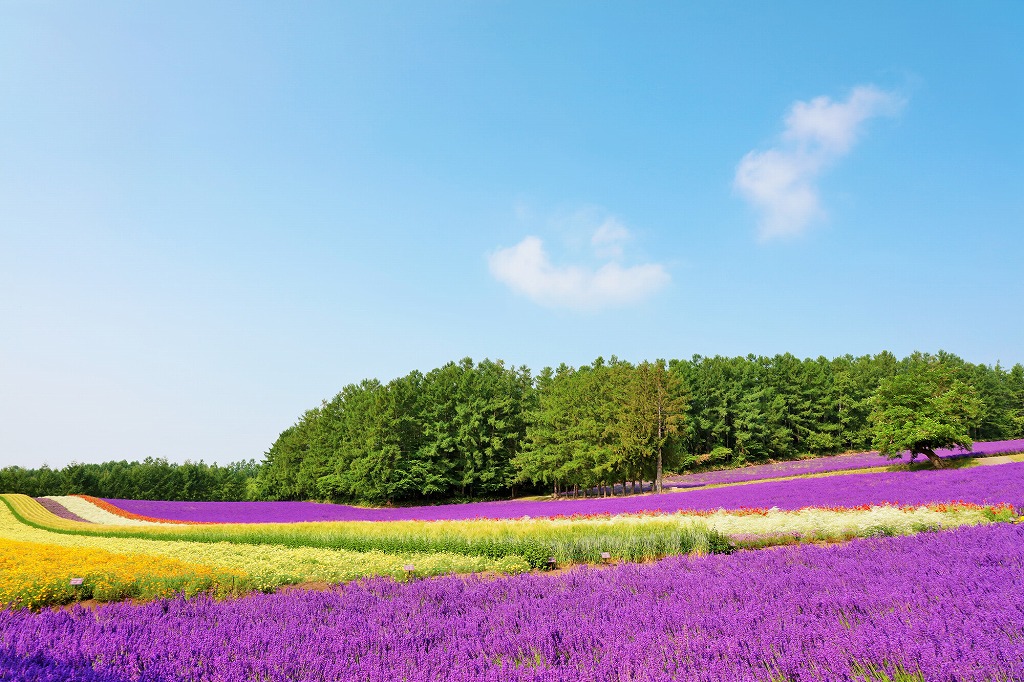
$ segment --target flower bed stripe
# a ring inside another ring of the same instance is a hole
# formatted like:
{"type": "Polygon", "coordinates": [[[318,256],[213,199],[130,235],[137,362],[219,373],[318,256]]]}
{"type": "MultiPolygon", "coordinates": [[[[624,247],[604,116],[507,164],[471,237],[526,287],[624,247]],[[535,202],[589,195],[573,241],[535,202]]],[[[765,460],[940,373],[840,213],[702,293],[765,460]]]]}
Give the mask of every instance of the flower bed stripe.
{"type": "Polygon", "coordinates": [[[487,557],[440,552],[385,553],[380,551],[360,552],[305,546],[260,545],[163,539],[157,539],[159,531],[200,530],[212,526],[150,526],[134,528],[105,528],[108,533],[136,533],[136,536],[94,536],[99,526],[68,521],[51,515],[29,497],[18,495],[0,495],[0,543],[10,540],[69,547],[101,549],[121,554],[139,554],[176,559],[227,571],[241,571],[249,575],[254,589],[269,590],[284,584],[312,581],[340,582],[381,575],[407,579],[406,565],[414,565],[416,576],[479,572],[518,573],[529,569],[527,562],[520,556],[487,557]],[[36,519],[47,516],[63,526],[63,532],[51,532],[19,522],[11,509],[36,519]],[[89,534],[69,534],[76,528],[92,529],[89,534]]]}
{"type": "MultiPolygon", "coordinates": [[[[844,454],[750,466],[707,472],[669,476],[665,486],[672,488],[688,488],[711,485],[773,479],[798,475],[817,474],[905,464],[911,462],[909,453],[904,453],[898,458],[890,460],[875,452],[844,454]]],[[[942,458],[951,459],[989,456],[1024,452],[1024,439],[1002,441],[975,442],[970,452],[959,449],[940,449],[935,452],[942,458]]]]}
{"type": "Polygon", "coordinates": [[[865,679],[864,670],[876,670],[875,681],[908,673],[929,681],[1024,680],[1024,527],[1002,524],[902,538],[866,540],[830,547],[809,546],[726,556],[672,558],[658,563],[601,569],[580,568],[552,576],[533,574],[498,580],[447,578],[403,584],[375,579],[327,592],[262,595],[221,602],[200,598],[142,605],[118,604],[67,613],[0,612],[0,651],[11,671],[40,657],[83,675],[144,670],[146,680],[210,679],[325,680],[476,682],[664,681],[813,682],[865,679]]]}
{"type": "Polygon", "coordinates": [[[543,517],[584,514],[695,511],[755,507],[794,510],[806,507],[851,507],[889,503],[914,505],[963,501],[978,504],[1012,504],[1016,507],[1024,507],[1024,463],[1011,463],[996,466],[938,470],[905,471],[761,482],[739,486],[628,497],[578,500],[489,502],[455,505],[380,509],[302,502],[187,502],[106,500],[119,508],[153,518],[238,523],[321,521],[451,520],[455,519],[543,517]]]}
{"type": "Polygon", "coordinates": [[[107,601],[135,598],[147,599],[172,596],[179,591],[191,595],[210,590],[220,595],[235,590],[243,592],[249,590],[248,577],[241,571],[214,571],[211,567],[170,558],[140,554],[124,555],[97,548],[77,548],[5,539],[0,545],[0,604],[18,607],[37,608],[87,599],[107,601]],[[80,578],[82,583],[71,585],[71,578],[80,578]]]}
{"type": "Polygon", "coordinates": [[[742,509],[735,511],[701,511],[696,513],[574,516],[563,518],[443,521],[345,522],[273,524],[208,524],[200,526],[153,526],[137,529],[96,527],[89,535],[105,537],[162,539],[195,542],[325,548],[362,552],[381,551],[392,554],[446,552],[489,558],[523,557],[535,568],[548,568],[550,556],[560,565],[584,562],[599,562],[606,551],[613,560],[644,561],[678,553],[727,551],[729,542],[723,535],[764,534],[771,537],[742,545],[782,544],[796,541],[836,541],[874,534],[894,535],[1014,518],[1013,509],[1005,505],[985,508],[971,504],[918,506],[862,506],[851,510],[810,508],[788,513],[773,509],[742,509]],[[780,537],[780,533],[799,533],[799,537],[780,537]]]}
{"type": "Polygon", "coordinates": [[[74,497],[83,500],[116,517],[123,520],[162,524],[196,524],[209,523],[211,522],[167,519],[145,516],[127,511],[103,499],[85,495],[75,495],[74,497]]]}
{"type": "Polygon", "coordinates": [[[48,511],[58,517],[69,520],[85,523],[90,523],[85,519],[80,517],[69,510],[57,500],[51,497],[33,498],[48,511]]]}
{"type": "Polygon", "coordinates": [[[58,503],[66,509],[90,524],[125,526],[139,526],[156,525],[160,522],[126,518],[112,513],[79,496],[51,496],[50,499],[58,503]]]}

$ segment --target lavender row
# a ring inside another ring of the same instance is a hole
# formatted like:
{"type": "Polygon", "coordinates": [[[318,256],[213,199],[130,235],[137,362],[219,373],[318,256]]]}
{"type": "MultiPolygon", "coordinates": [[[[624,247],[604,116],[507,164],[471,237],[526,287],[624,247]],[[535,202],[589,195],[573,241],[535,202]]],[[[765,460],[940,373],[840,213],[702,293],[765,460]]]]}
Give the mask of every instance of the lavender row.
{"type": "Polygon", "coordinates": [[[1018,507],[1024,506],[1024,462],[999,465],[949,470],[904,471],[763,482],[749,485],[630,497],[572,500],[491,502],[456,505],[383,509],[301,502],[178,502],[114,500],[110,502],[130,512],[152,517],[190,521],[225,522],[371,521],[533,517],[584,514],[695,511],[748,508],[777,508],[791,510],[810,506],[847,507],[888,503],[914,505],[960,501],[982,504],[1008,503],[1018,507]]]}
{"type": "Polygon", "coordinates": [[[57,662],[45,652],[38,652],[28,657],[11,656],[0,649],[0,682],[130,682],[130,677],[112,671],[98,672],[84,666],[57,662]]]}
{"type": "Polygon", "coordinates": [[[228,602],[174,600],[143,605],[124,604],[42,613],[0,611],[0,665],[16,680],[19,662],[45,658],[82,679],[166,681],[187,679],[220,681],[437,680],[653,681],[675,679],[743,682],[858,679],[857,666],[916,672],[931,682],[1024,678],[1024,527],[1001,524],[918,536],[705,557],[676,557],[653,564],[630,564],[608,569],[581,567],[559,575],[530,574],[499,580],[451,577],[403,585],[381,578],[324,592],[259,595],[228,602]]]}
{"type": "Polygon", "coordinates": [[[69,520],[87,523],[92,523],[74,513],[55,500],[45,497],[36,497],[35,500],[48,511],[58,517],[69,520]]]}
{"type": "MultiPolygon", "coordinates": [[[[763,480],[797,475],[833,472],[910,463],[910,452],[903,453],[901,457],[890,460],[875,452],[865,452],[767,464],[702,473],[673,476],[665,487],[682,488],[698,487],[705,485],[763,480]]],[[[943,458],[982,457],[1000,454],[1024,452],[1024,439],[1002,441],[976,442],[970,451],[959,449],[940,449],[935,453],[943,458]]]]}

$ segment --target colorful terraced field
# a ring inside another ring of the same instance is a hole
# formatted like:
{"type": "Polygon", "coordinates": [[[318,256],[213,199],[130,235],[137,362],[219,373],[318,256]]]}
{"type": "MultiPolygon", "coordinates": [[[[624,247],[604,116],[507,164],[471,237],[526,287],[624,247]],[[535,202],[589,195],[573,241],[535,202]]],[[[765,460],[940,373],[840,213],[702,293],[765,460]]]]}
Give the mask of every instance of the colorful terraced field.
{"type": "Polygon", "coordinates": [[[953,469],[859,473],[758,482],[623,498],[493,503],[379,510],[307,503],[194,503],[0,495],[0,680],[467,680],[898,680],[1019,680],[1024,672],[1024,461],[953,469]],[[54,609],[80,600],[90,608],[54,609]]]}

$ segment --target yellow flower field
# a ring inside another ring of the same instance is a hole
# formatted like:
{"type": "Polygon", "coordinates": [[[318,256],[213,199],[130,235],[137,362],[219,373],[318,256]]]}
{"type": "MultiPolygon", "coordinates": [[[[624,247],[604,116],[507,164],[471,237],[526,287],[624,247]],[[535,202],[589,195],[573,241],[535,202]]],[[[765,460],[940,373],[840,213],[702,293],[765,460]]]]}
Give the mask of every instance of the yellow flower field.
{"type": "Polygon", "coordinates": [[[172,595],[176,593],[194,594],[203,591],[222,595],[248,587],[248,576],[241,571],[215,570],[210,567],[159,556],[118,554],[98,548],[79,548],[4,539],[0,544],[0,604],[32,608],[92,598],[104,601],[132,598],[154,598],[172,595]],[[71,578],[82,578],[82,585],[71,585],[71,578]]]}
{"type": "MultiPolygon", "coordinates": [[[[138,555],[175,560],[191,565],[205,566],[214,573],[244,574],[251,588],[266,591],[283,584],[312,581],[341,582],[372,576],[387,575],[402,579],[406,574],[404,566],[413,565],[417,576],[490,571],[512,573],[528,571],[527,563],[518,557],[496,559],[447,553],[417,553],[393,554],[272,545],[250,545],[225,542],[210,543],[168,540],[84,536],[56,533],[29,526],[18,521],[5,504],[0,504],[0,547],[12,542],[33,543],[68,548],[98,550],[124,555],[138,555]]],[[[41,512],[31,512],[37,522],[49,513],[29,497],[8,495],[5,500],[17,499],[19,513],[35,504],[41,512]]],[[[86,526],[91,524],[65,523],[86,526]]]]}

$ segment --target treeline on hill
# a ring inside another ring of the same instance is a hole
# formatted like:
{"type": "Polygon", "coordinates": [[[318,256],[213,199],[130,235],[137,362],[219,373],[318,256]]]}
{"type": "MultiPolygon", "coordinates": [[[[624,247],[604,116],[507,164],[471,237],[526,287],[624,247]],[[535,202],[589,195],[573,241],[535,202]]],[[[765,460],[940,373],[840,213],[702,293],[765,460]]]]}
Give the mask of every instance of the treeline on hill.
{"type": "Polygon", "coordinates": [[[313,499],[377,504],[502,497],[529,488],[554,492],[570,492],[645,481],[657,481],[660,466],[679,472],[871,448],[870,400],[881,382],[922,363],[939,363],[977,395],[982,405],[970,435],[978,441],[1024,436],[1024,366],[1017,364],[1012,370],[968,363],[953,354],[915,354],[900,360],[887,351],[873,356],[801,359],[788,354],[765,357],[708,357],[634,364],[600,358],[588,366],[545,368],[535,379],[526,367],[516,368],[492,361],[450,363],[425,375],[416,371],[385,384],[372,380],[345,387],[336,397],[307,412],[271,446],[254,488],[261,499],[313,499]]]}
{"type": "Polygon", "coordinates": [[[220,501],[243,500],[252,497],[251,487],[260,467],[254,460],[221,466],[201,462],[170,463],[165,459],[148,458],[141,462],[115,461],[98,464],[72,463],[60,469],[52,469],[45,466],[38,469],[25,469],[17,466],[0,469],[0,492],[25,494],[31,496],[82,494],[105,498],[189,501],[220,501]]]}
{"type": "Polygon", "coordinates": [[[417,371],[385,383],[373,379],[345,387],[333,398],[306,412],[273,443],[261,465],[251,462],[227,465],[169,464],[164,460],[69,465],[62,470],[9,468],[0,470],[0,491],[34,495],[81,493],[104,497],[181,500],[307,500],[383,504],[498,498],[533,491],[571,493],[658,484],[660,470],[689,471],[872,448],[871,399],[882,381],[927,364],[939,364],[978,398],[981,408],[969,435],[977,441],[1024,437],[1024,367],[977,366],[948,353],[914,354],[901,360],[886,351],[874,356],[804,359],[791,356],[704,357],[633,364],[613,358],[578,367],[545,368],[539,375],[495,361],[449,363],[425,374],[417,371]]]}

